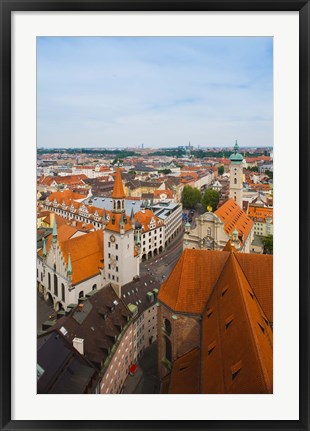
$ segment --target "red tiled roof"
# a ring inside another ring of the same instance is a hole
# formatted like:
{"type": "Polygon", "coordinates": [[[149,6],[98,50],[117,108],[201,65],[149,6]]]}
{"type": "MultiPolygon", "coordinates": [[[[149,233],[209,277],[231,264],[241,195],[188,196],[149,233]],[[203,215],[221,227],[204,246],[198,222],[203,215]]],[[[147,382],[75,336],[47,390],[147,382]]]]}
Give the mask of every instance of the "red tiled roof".
{"type": "MultiPolygon", "coordinates": [[[[110,211],[105,211],[107,212],[105,213],[110,215],[110,219],[107,225],[106,224],[106,229],[111,231],[118,232],[120,231],[120,223],[123,218],[123,214],[120,214],[114,213],[110,211]]],[[[132,226],[131,221],[129,216],[125,215],[125,218],[126,222],[124,226],[125,231],[128,231],[132,229],[132,226]]]]}
{"type": "Polygon", "coordinates": [[[183,253],[167,280],[162,285],[158,297],[160,301],[164,302],[167,306],[176,311],[202,314],[204,308],[218,276],[222,270],[229,255],[227,252],[217,251],[185,249],[183,253]]]}
{"type": "MultiPolygon", "coordinates": [[[[231,253],[224,269],[221,274],[208,303],[207,309],[203,318],[202,341],[202,393],[245,393],[249,394],[272,393],[273,383],[273,343],[272,331],[264,313],[257,300],[251,286],[248,282],[237,260],[242,253],[231,253]]],[[[262,264],[259,270],[264,271],[262,264]]],[[[252,255],[242,255],[247,257],[252,255]]]]}
{"type": "Polygon", "coordinates": [[[249,234],[253,226],[253,222],[243,211],[232,198],[228,200],[213,213],[219,217],[224,224],[224,229],[227,234],[231,235],[234,230],[237,229],[239,234],[239,238],[244,242],[249,234]]]}
{"type": "Polygon", "coordinates": [[[171,190],[155,190],[154,193],[154,198],[161,198],[161,196],[166,196],[166,198],[171,199],[173,198],[173,191],[171,190]]]}
{"type": "Polygon", "coordinates": [[[265,222],[266,220],[266,218],[273,218],[273,208],[260,207],[252,206],[250,204],[248,211],[248,215],[252,220],[256,221],[260,221],[265,222]]]}
{"type": "Polygon", "coordinates": [[[269,321],[273,323],[273,288],[272,290],[273,282],[273,256],[271,255],[237,253],[236,258],[244,273],[247,280],[253,289],[260,305],[266,314],[269,321]]]}
{"type": "Polygon", "coordinates": [[[140,211],[134,214],[135,220],[141,224],[144,232],[150,230],[150,229],[149,225],[151,224],[152,217],[154,219],[155,223],[155,227],[157,227],[163,224],[161,220],[157,217],[154,214],[151,210],[147,209],[144,210],[146,211],[140,211]]]}
{"type": "MultiPolygon", "coordinates": [[[[68,255],[70,255],[72,266],[72,283],[77,284],[99,273],[99,268],[103,268],[103,232],[100,230],[84,234],[80,236],[70,239],[74,232],[78,231],[70,226],[62,225],[57,230],[57,237],[61,251],[67,266],[68,262],[68,255]]],[[[47,242],[46,248],[48,252],[52,244],[52,235],[49,235],[47,242]]]]}
{"type": "Polygon", "coordinates": [[[167,386],[166,393],[175,394],[198,394],[199,392],[200,361],[200,348],[195,348],[181,357],[174,361],[172,371],[169,377],[169,381],[167,386]]]}
{"type": "Polygon", "coordinates": [[[53,202],[56,199],[57,202],[61,204],[61,203],[65,202],[66,203],[70,201],[68,200],[78,200],[85,199],[86,196],[83,194],[76,193],[70,190],[62,190],[64,191],[59,191],[51,193],[48,197],[49,202],[53,202]]]}

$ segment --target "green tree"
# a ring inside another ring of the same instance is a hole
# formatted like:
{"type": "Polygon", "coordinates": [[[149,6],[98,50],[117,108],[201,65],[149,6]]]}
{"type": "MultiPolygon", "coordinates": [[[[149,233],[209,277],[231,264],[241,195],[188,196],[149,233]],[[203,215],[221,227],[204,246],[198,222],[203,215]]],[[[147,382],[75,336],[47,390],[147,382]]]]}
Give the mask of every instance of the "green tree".
{"type": "Polygon", "coordinates": [[[188,209],[190,208],[194,208],[201,200],[201,193],[198,189],[187,185],[188,186],[185,186],[182,192],[182,196],[181,200],[182,200],[183,207],[188,209]]]}
{"type": "Polygon", "coordinates": [[[273,237],[272,235],[268,235],[268,236],[263,238],[264,252],[264,254],[273,254],[273,237]]]}
{"type": "Polygon", "coordinates": [[[219,201],[220,195],[218,191],[211,189],[207,189],[204,194],[202,198],[202,203],[206,212],[208,209],[208,207],[212,207],[212,211],[214,211],[217,207],[219,201]]]}
{"type": "Polygon", "coordinates": [[[161,169],[163,170],[159,170],[158,172],[163,174],[166,175],[171,173],[172,172],[171,169],[161,169]]]}
{"type": "Polygon", "coordinates": [[[219,166],[218,169],[218,175],[223,175],[224,171],[224,166],[219,166]]]}
{"type": "Polygon", "coordinates": [[[249,167],[248,169],[253,172],[259,172],[259,168],[256,166],[251,166],[253,167],[249,167]]]}
{"type": "Polygon", "coordinates": [[[269,170],[266,170],[265,173],[270,179],[273,179],[273,172],[269,170]]]}

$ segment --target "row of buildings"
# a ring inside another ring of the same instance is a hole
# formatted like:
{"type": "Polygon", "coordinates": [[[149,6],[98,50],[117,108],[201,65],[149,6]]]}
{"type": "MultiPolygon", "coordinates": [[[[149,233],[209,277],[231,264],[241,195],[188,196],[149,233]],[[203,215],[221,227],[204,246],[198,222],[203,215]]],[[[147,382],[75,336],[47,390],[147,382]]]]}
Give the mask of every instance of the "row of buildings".
{"type": "Polygon", "coordinates": [[[255,219],[261,217],[259,204],[253,212],[243,212],[243,158],[236,143],[230,162],[230,198],[214,212],[209,211],[198,217],[196,228],[185,225],[183,254],[167,279],[161,286],[151,275],[140,276],[140,262],[161,252],[183,229],[180,204],[168,202],[163,205],[147,200],[127,199],[121,176],[121,170],[117,169],[111,197],[87,196],[67,190],[55,192],[42,201],[38,219],[40,234],[38,246],[37,285],[44,298],[52,303],[56,313],[53,319],[45,322],[38,338],[38,393],[123,393],[126,389],[126,378],[136,365],[147,347],[158,341],[158,370],[162,393],[272,393],[272,330],[273,326],[272,305],[272,256],[250,253],[255,231],[255,219]]]}

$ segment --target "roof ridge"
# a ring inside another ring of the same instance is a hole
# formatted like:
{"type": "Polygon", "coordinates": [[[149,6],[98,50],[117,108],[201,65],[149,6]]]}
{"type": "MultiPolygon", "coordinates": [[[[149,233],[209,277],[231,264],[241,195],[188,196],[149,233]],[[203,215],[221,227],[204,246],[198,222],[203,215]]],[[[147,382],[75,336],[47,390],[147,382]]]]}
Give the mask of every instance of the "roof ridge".
{"type": "Polygon", "coordinates": [[[220,271],[219,272],[218,278],[216,280],[211,291],[208,299],[204,308],[202,312],[202,316],[204,315],[210,302],[212,296],[215,291],[220,279],[223,272],[228,263],[229,259],[229,258],[232,253],[228,251],[223,251],[222,249],[221,253],[227,253],[227,258],[224,263],[220,271]]]}
{"type": "MultiPolygon", "coordinates": [[[[185,253],[188,253],[188,249],[185,249],[182,254],[181,259],[182,264],[180,274],[180,281],[182,280],[183,270],[184,272],[184,267],[185,253]]],[[[176,302],[175,306],[177,306],[179,298],[180,290],[181,290],[180,287],[177,291],[177,295],[176,302]]]]}
{"type": "MultiPolygon", "coordinates": [[[[262,312],[268,321],[269,319],[267,317],[267,316],[265,311],[260,303],[259,299],[257,297],[255,290],[252,286],[246,275],[245,271],[244,271],[241,263],[238,258],[239,257],[235,255],[236,258],[242,272],[244,276],[250,287],[251,287],[254,294],[256,300],[262,312]]],[[[240,253],[237,254],[240,255],[240,253]]]]}
{"type": "MultiPolygon", "coordinates": [[[[263,367],[263,362],[258,346],[257,338],[255,330],[254,331],[251,315],[251,313],[249,312],[247,300],[246,300],[244,295],[244,291],[242,287],[242,280],[240,279],[239,270],[242,273],[246,281],[253,292],[254,292],[244,273],[241,266],[233,253],[231,255],[233,266],[235,272],[238,285],[241,292],[242,303],[243,303],[246,313],[246,319],[248,322],[249,328],[252,334],[252,343],[258,359],[259,366],[261,370],[264,377],[264,382],[268,390],[272,389],[272,384],[269,380],[268,374],[264,365],[263,367]]],[[[256,297],[255,293],[254,293],[255,303],[258,308],[261,309],[256,297]]],[[[270,344],[269,336],[268,338],[268,344],[270,344]]]]}

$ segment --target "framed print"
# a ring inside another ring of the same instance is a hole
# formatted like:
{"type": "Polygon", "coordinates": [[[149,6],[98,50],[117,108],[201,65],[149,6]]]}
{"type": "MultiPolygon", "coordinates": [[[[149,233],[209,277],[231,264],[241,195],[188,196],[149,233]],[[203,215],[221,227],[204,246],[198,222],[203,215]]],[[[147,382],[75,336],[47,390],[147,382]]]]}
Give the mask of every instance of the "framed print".
{"type": "Polygon", "coordinates": [[[162,428],[253,429],[291,428],[308,429],[308,249],[309,1],[199,1],[180,3],[106,1],[93,2],[1,1],[2,110],[1,253],[2,288],[1,429],[158,429],[162,428]],[[193,203],[185,194],[199,188],[198,199],[193,203]]]}

